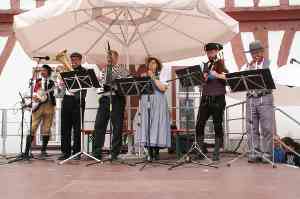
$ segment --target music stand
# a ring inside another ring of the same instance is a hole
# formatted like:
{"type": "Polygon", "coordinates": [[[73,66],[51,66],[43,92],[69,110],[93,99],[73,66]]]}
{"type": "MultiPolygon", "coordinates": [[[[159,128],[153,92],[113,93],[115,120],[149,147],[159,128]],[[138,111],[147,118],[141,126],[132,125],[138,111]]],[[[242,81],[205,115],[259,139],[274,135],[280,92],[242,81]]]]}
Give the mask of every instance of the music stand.
{"type": "MultiPolygon", "coordinates": [[[[149,77],[136,77],[132,78],[116,79],[117,88],[121,95],[126,96],[138,96],[147,95],[147,110],[148,118],[147,123],[148,121],[147,139],[146,143],[149,148],[150,146],[150,97],[154,92],[154,87],[152,79],[149,77]]],[[[145,160],[141,162],[137,162],[133,164],[128,164],[131,166],[135,166],[138,164],[143,164],[143,165],[140,169],[140,171],[144,169],[147,165],[152,163],[166,165],[171,165],[168,163],[157,161],[149,160],[149,156],[147,159],[147,156],[145,160]]]]}
{"type": "MultiPolygon", "coordinates": [[[[182,87],[186,88],[186,108],[188,111],[189,94],[189,88],[192,87],[196,86],[200,86],[203,84],[204,80],[203,74],[200,65],[194,65],[196,66],[192,66],[182,69],[176,70],[175,72],[179,80],[182,87]]],[[[210,167],[217,168],[217,166],[213,165],[213,161],[208,158],[203,152],[200,147],[197,141],[197,136],[195,130],[194,136],[194,140],[192,145],[186,154],[179,159],[177,163],[169,168],[169,170],[173,170],[172,169],[180,166],[185,164],[186,163],[192,163],[198,165],[206,166],[210,167]],[[209,164],[203,164],[193,160],[190,158],[190,154],[195,151],[199,155],[206,158],[209,162],[209,164]]],[[[188,112],[187,110],[186,112],[186,131],[189,132],[189,124],[188,126],[189,118],[188,112]]]]}
{"type": "MultiPolygon", "coordinates": [[[[268,68],[264,69],[261,69],[244,71],[240,72],[230,73],[226,74],[226,81],[229,86],[231,90],[231,92],[241,92],[243,91],[250,92],[254,90],[276,89],[270,70],[268,68]]],[[[273,142],[273,161],[270,160],[263,155],[262,156],[263,159],[267,162],[271,164],[273,168],[276,168],[276,165],[274,163],[274,139],[273,142]]],[[[227,163],[227,166],[229,166],[237,160],[245,156],[250,151],[247,151],[242,154],[227,163]]],[[[260,152],[255,149],[254,148],[254,153],[258,154],[262,154],[260,152]]]]}
{"type": "Polygon", "coordinates": [[[80,123],[81,143],[81,151],[73,155],[67,159],[60,162],[59,163],[59,164],[63,164],[68,161],[82,154],[83,154],[93,159],[98,162],[102,161],[84,151],[84,136],[81,131],[84,125],[84,122],[82,118],[82,112],[81,91],[93,88],[99,88],[100,86],[93,69],[88,69],[85,74],[80,73],[82,72],[74,71],[60,73],[61,76],[65,84],[68,91],[73,92],[80,91],[80,119],[81,125],[80,123]]]}

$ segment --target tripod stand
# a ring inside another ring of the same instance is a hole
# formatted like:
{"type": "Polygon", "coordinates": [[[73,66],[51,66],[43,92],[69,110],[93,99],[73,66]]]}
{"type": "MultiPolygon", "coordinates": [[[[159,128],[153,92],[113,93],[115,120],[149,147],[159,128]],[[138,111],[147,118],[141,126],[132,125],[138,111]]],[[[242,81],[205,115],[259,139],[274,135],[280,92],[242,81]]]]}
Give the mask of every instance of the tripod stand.
{"type": "MultiPolygon", "coordinates": [[[[189,132],[189,116],[188,112],[189,104],[189,88],[192,87],[199,85],[199,86],[203,84],[203,74],[200,65],[196,65],[194,66],[189,67],[182,69],[176,70],[176,73],[179,80],[183,88],[186,88],[186,99],[185,97],[186,105],[186,131],[189,132]]],[[[217,166],[213,165],[213,161],[208,158],[203,152],[200,147],[197,141],[197,136],[195,130],[194,136],[194,140],[192,145],[186,154],[182,157],[180,159],[176,164],[169,167],[169,170],[173,170],[172,169],[183,165],[187,163],[192,163],[197,165],[206,166],[214,168],[218,168],[217,166]],[[204,157],[210,163],[206,164],[205,164],[192,160],[191,155],[194,151],[200,157],[204,157]]]]}
{"type": "MultiPolygon", "coordinates": [[[[272,76],[269,69],[259,69],[257,70],[253,70],[226,74],[226,80],[231,89],[232,92],[245,91],[249,93],[255,90],[265,90],[276,89],[275,85],[273,81],[272,76]]],[[[250,115],[251,117],[249,121],[250,125],[251,132],[250,132],[252,136],[250,141],[251,145],[250,146],[248,140],[248,145],[251,151],[247,151],[232,160],[227,162],[227,166],[231,166],[234,162],[241,158],[245,156],[250,152],[256,156],[260,157],[266,162],[272,165],[273,168],[277,168],[274,162],[274,138],[272,137],[272,157],[273,157],[272,161],[268,158],[262,152],[255,148],[254,144],[253,119],[253,105],[254,101],[253,97],[249,97],[248,99],[250,115]]],[[[274,132],[272,132],[272,136],[274,137],[274,132]]],[[[272,107],[273,111],[274,109],[273,105],[272,107]]],[[[267,110],[270,111],[272,110],[267,110]]]]}
{"type": "Polygon", "coordinates": [[[84,125],[84,122],[82,118],[83,113],[82,106],[82,95],[81,91],[84,90],[92,88],[99,88],[100,86],[93,69],[88,69],[85,74],[81,74],[75,71],[61,73],[61,76],[68,90],[72,92],[73,91],[79,91],[80,95],[80,99],[79,103],[80,109],[80,123],[81,143],[81,147],[79,152],[64,160],[58,163],[61,165],[67,162],[68,161],[73,159],[82,154],[93,159],[98,162],[102,161],[84,151],[84,136],[81,131],[84,125]]]}

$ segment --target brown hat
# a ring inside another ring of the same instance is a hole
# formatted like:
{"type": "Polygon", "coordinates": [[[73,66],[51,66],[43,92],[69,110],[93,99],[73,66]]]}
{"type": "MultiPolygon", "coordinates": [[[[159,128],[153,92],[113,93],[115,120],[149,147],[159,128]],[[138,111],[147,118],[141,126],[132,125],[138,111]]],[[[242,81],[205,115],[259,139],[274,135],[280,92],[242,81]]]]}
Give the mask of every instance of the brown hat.
{"type": "Polygon", "coordinates": [[[262,44],[259,40],[258,40],[251,42],[249,45],[249,50],[247,51],[245,51],[245,53],[249,53],[262,50],[265,49],[262,44]]]}

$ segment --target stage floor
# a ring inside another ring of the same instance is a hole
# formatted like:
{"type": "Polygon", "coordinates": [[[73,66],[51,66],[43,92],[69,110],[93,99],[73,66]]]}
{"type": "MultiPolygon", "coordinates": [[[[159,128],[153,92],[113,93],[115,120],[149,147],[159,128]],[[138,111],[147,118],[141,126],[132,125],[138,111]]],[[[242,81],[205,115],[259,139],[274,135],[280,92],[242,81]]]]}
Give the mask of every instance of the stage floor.
{"type": "Polygon", "coordinates": [[[106,163],[102,165],[88,167],[84,166],[91,161],[73,161],[63,165],[59,165],[52,161],[48,161],[34,160],[30,163],[21,162],[0,166],[0,198],[7,199],[77,199],[81,198],[88,199],[118,199],[122,198],[135,199],[214,199],[286,199],[300,199],[300,169],[289,167],[285,165],[280,165],[275,170],[271,165],[257,164],[258,165],[248,164],[246,159],[239,160],[230,167],[225,166],[225,162],[227,158],[223,158],[218,169],[200,166],[195,167],[188,165],[169,171],[167,166],[148,166],[143,171],[139,171],[140,166],[132,167],[125,165],[106,163]]]}

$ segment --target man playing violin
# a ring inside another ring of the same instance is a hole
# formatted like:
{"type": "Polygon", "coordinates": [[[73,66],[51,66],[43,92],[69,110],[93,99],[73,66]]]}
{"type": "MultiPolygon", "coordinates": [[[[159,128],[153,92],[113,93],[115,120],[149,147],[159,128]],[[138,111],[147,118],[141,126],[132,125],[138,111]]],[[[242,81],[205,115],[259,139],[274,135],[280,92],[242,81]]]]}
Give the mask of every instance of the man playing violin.
{"type": "Polygon", "coordinates": [[[33,91],[33,104],[39,104],[35,109],[32,109],[32,132],[26,137],[25,158],[29,158],[30,147],[35,136],[36,136],[36,132],[40,124],[41,124],[42,145],[41,150],[41,157],[44,158],[48,156],[46,151],[48,143],[50,138],[51,132],[51,128],[53,121],[55,110],[56,100],[54,94],[54,81],[50,79],[52,71],[51,67],[48,65],[43,65],[40,71],[42,78],[36,80],[33,91]]]}
{"type": "Polygon", "coordinates": [[[223,48],[221,44],[215,43],[207,43],[205,47],[206,54],[209,60],[204,66],[203,70],[205,83],[203,84],[203,88],[201,100],[197,118],[196,129],[197,141],[201,148],[202,152],[207,152],[204,143],[204,131],[206,123],[209,117],[212,116],[214,126],[215,136],[215,143],[213,155],[213,161],[218,161],[220,148],[223,144],[223,115],[226,103],[225,98],[226,89],[225,88],[225,75],[228,71],[224,64],[224,59],[221,57],[219,57],[220,53],[223,48]]]}

